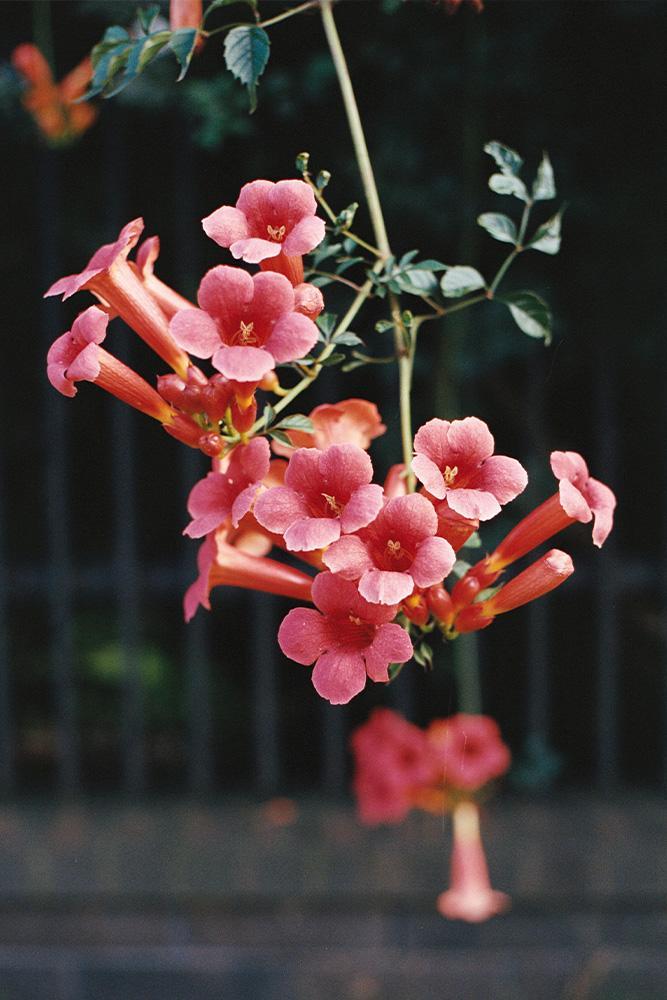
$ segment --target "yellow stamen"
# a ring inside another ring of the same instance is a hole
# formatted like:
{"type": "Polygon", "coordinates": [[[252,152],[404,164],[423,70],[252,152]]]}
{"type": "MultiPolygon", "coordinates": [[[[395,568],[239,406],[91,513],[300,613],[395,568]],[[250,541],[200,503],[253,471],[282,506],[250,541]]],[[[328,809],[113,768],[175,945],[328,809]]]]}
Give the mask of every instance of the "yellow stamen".
{"type": "Polygon", "coordinates": [[[342,505],[338,502],[334,496],[323,493],[321,495],[323,496],[327,503],[336,515],[340,515],[342,511],[342,505]]]}
{"type": "Polygon", "coordinates": [[[446,486],[451,486],[453,485],[459,470],[457,466],[449,467],[451,466],[447,465],[444,470],[443,475],[446,486]]]}
{"type": "Polygon", "coordinates": [[[271,225],[267,225],[267,232],[270,238],[271,239],[277,242],[281,242],[285,238],[286,229],[285,225],[278,227],[272,227],[271,225]]]}
{"type": "Polygon", "coordinates": [[[247,324],[241,321],[240,328],[235,335],[241,345],[251,345],[257,343],[257,338],[254,332],[254,321],[247,324]]]}
{"type": "Polygon", "coordinates": [[[360,626],[362,623],[361,619],[351,614],[348,617],[350,622],[355,625],[360,626]]]}
{"type": "Polygon", "coordinates": [[[401,555],[402,547],[400,541],[388,540],[387,542],[386,549],[388,556],[392,558],[397,558],[401,555]]]}

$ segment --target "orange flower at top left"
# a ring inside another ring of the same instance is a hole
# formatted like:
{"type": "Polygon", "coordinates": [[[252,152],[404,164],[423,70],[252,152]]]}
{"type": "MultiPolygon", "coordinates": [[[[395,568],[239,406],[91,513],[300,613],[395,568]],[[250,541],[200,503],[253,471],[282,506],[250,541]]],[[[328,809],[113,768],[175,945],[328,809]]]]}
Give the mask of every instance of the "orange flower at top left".
{"type": "Polygon", "coordinates": [[[12,65],[28,84],[22,102],[32,116],[41,132],[51,144],[59,144],[73,140],[87,130],[95,122],[98,111],[88,103],[74,103],[85,92],[92,75],[92,64],[88,56],[58,83],[54,81],[48,62],[38,47],[30,43],[23,43],[12,52],[12,65]]]}

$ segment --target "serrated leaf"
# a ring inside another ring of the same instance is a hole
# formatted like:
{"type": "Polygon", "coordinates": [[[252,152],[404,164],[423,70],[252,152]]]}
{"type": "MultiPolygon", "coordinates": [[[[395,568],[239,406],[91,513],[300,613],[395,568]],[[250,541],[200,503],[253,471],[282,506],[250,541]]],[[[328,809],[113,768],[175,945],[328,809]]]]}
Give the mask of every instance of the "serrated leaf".
{"type": "Polygon", "coordinates": [[[276,427],[282,429],[303,430],[309,432],[313,430],[313,424],[309,417],[302,414],[291,414],[280,420],[276,427]]]}
{"type": "Polygon", "coordinates": [[[526,246],[531,249],[552,255],[559,253],[561,242],[561,227],[562,213],[559,211],[545,223],[539,227],[530,241],[526,246]]]}
{"type": "Polygon", "coordinates": [[[524,183],[520,178],[510,174],[496,173],[490,177],[488,183],[490,188],[496,193],[503,195],[512,195],[525,202],[529,200],[527,190],[524,183]]]}
{"type": "Polygon", "coordinates": [[[548,154],[544,152],[535,180],[533,184],[532,193],[533,200],[548,200],[556,197],[556,189],[553,169],[548,154]]]}
{"type": "Polygon", "coordinates": [[[443,295],[448,298],[459,298],[477,289],[486,287],[485,279],[475,268],[468,266],[455,266],[446,271],[441,279],[440,284],[443,295]]]}
{"type": "Polygon", "coordinates": [[[346,355],[343,353],[333,353],[326,358],[322,360],[318,359],[318,363],[323,367],[327,367],[336,365],[346,360],[346,355]]]}
{"type": "Polygon", "coordinates": [[[292,446],[292,443],[287,435],[283,432],[279,430],[270,430],[269,436],[280,443],[288,446],[292,446]]]}
{"type": "Polygon", "coordinates": [[[552,318],[547,304],[538,296],[534,293],[529,291],[519,291],[495,297],[508,306],[515,321],[521,330],[529,336],[540,339],[544,339],[546,346],[551,342],[552,326],[552,318]]]}
{"type": "Polygon", "coordinates": [[[169,41],[169,44],[181,67],[177,82],[180,82],[186,75],[197,44],[198,33],[196,29],[180,29],[173,32],[169,41]]]}
{"type": "Polygon", "coordinates": [[[232,29],[226,36],[224,46],[224,54],[226,66],[235,77],[248,88],[251,114],[257,107],[256,89],[259,78],[264,71],[268,62],[270,50],[270,42],[269,37],[263,29],[255,25],[251,26],[244,25],[232,29]]]}
{"type": "Polygon", "coordinates": [[[515,224],[508,216],[498,213],[482,213],[477,220],[478,224],[484,229],[495,239],[502,242],[517,244],[517,232],[515,224]]]}
{"type": "Polygon", "coordinates": [[[328,342],[332,333],[335,328],[337,318],[336,314],[326,312],[319,315],[316,319],[316,325],[323,335],[324,341],[328,342]]]}
{"type": "MultiPolygon", "coordinates": [[[[412,269],[399,273],[393,276],[393,281],[399,286],[399,290],[409,294],[413,294],[418,296],[429,295],[437,289],[437,279],[434,274],[430,271],[415,269],[412,269]]],[[[392,287],[391,282],[389,287],[392,287]]]]}
{"type": "Polygon", "coordinates": [[[503,174],[510,175],[518,175],[523,164],[523,160],[514,150],[495,140],[486,143],[484,147],[484,151],[493,158],[503,174]]]}
{"type": "Polygon", "coordinates": [[[364,344],[363,340],[351,331],[343,331],[343,332],[333,337],[333,343],[345,346],[356,346],[364,344]]]}
{"type": "Polygon", "coordinates": [[[147,36],[150,33],[151,25],[161,10],[159,4],[153,4],[146,8],[138,8],[136,13],[137,19],[142,29],[147,36]]]}

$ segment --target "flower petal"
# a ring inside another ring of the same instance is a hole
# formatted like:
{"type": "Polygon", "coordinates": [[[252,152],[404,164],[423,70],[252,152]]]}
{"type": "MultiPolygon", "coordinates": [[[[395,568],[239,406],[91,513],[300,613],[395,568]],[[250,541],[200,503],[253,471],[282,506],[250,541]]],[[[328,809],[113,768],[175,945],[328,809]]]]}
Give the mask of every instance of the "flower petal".
{"type": "Polygon", "coordinates": [[[278,632],[278,642],[284,655],[298,663],[305,665],[310,665],[319,657],[326,648],[327,642],[327,631],[323,617],[316,609],[300,608],[290,610],[282,622],[278,632]]]}
{"type": "Polygon", "coordinates": [[[345,535],[331,545],[322,556],[324,564],[334,573],[339,573],[345,580],[358,580],[362,574],[373,567],[373,563],[367,548],[359,537],[355,535],[345,535]]]}
{"type": "Polygon", "coordinates": [[[369,525],[375,518],[382,508],[384,501],[383,487],[375,484],[369,484],[360,487],[354,491],[346,505],[341,516],[341,527],[343,532],[351,533],[369,525]]]}
{"type": "Polygon", "coordinates": [[[340,538],[340,521],[336,518],[325,518],[305,517],[291,524],[284,534],[285,541],[288,551],[313,551],[324,548],[340,538]]]}
{"type": "Polygon", "coordinates": [[[210,358],[220,346],[221,342],[219,333],[216,324],[208,313],[200,309],[192,308],[180,310],[172,318],[170,324],[170,332],[179,347],[198,358],[210,358]]]}
{"type": "Polygon", "coordinates": [[[364,689],[366,682],[366,670],[363,658],[359,653],[352,653],[339,650],[332,650],[319,657],[312,673],[312,682],[319,695],[332,704],[345,704],[364,689]]]}
{"type": "Polygon", "coordinates": [[[206,234],[220,246],[227,248],[233,243],[248,237],[248,226],[246,217],[243,212],[230,206],[222,206],[202,220],[202,226],[206,234]]]}
{"type": "Polygon", "coordinates": [[[448,433],[451,425],[449,421],[433,418],[418,429],[414,439],[414,449],[417,455],[423,455],[430,459],[439,469],[443,469],[447,464],[451,464],[451,449],[448,442],[448,433]]]}
{"type": "Polygon", "coordinates": [[[364,654],[368,676],[376,682],[385,682],[389,680],[388,673],[388,666],[392,663],[403,663],[409,661],[413,655],[412,643],[406,630],[398,624],[384,624],[379,627],[371,645],[364,654]]]}
{"type": "Polygon", "coordinates": [[[323,220],[315,216],[302,218],[287,236],[282,246],[283,252],[289,255],[303,255],[311,252],[325,237],[325,224],[323,220]]]}
{"type": "Polygon", "coordinates": [[[317,574],[312,585],[312,599],[317,608],[326,616],[345,620],[349,614],[357,611],[358,590],[354,582],[344,579],[340,575],[325,571],[317,574]]]}
{"type": "Polygon", "coordinates": [[[419,544],[410,572],[415,584],[419,587],[429,587],[443,580],[451,571],[456,561],[456,555],[450,543],[443,538],[437,537],[427,538],[419,544]]]}
{"type": "Polygon", "coordinates": [[[417,454],[411,464],[412,470],[417,478],[431,495],[440,500],[444,499],[446,492],[444,478],[441,471],[432,459],[423,454],[417,454]]]}
{"type": "Polygon", "coordinates": [[[231,512],[232,524],[234,528],[238,527],[240,521],[252,508],[259,491],[262,486],[261,482],[257,481],[250,484],[244,489],[240,491],[232,503],[231,512]]]}
{"type": "Polygon", "coordinates": [[[448,489],[446,495],[448,506],[457,513],[469,519],[489,520],[500,512],[501,508],[499,502],[492,493],[476,489],[463,489],[448,489]]]}
{"type": "Polygon", "coordinates": [[[359,594],[369,602],[390,605],[396,605],[411,595],[414,588],[414,583],[411,574],[381,570],[373,568],[366,571],[362,576],[359,582],[359,594]]]}
{"type": "Polygon", "coordinates": [[[592,512],[588,502],[580,490],[567,478],[562,478],[559,483],[559,497],[561,506],[567,515],[582,523],[588,523],[592,518],[592,512]]]}
{"type": "Polygon", "coordinates": [[[267,374],[274,369],[275,363],[273,356],[264,349],[252,347],[236,346],[229,347],[225,346],[218,349],[213,356],[212,361],[213,366],[228,379],[243,383],[257,383],[267,374]]]}
{"type": "Polygon", "coordinates": [[[589,480],[589,474],[587,464],[581,455],[575,452],[567,451],[555,451],[551,453],[550,462],[553,473],[559,480],[566,479],[578,486],[582,486],[589,480]]]}
{"type": "Polygon", "coordinates": [[[589,478],[587,485],[587,497],[594,515],[593,542],[597,547],[601,547],[611,531],[613,524],[613,515],[616,504],[616,498],[612,490],[604,484],[593,478],[589,478]]]}
{"type": "Polygon", "coordinates": [[[75,381],[80,380],[94,381],[100,373],[99,352],[98,343],[92,342],[80,350],[70,365],[68,365],[66,373],[68,379],[75,381]]]}
{"type": "Polygon", "coordinates": [[[317,207],[314,195],[310,185],[303,181],[292,179],[284,179],[272,185],[270,190],[266,189],[268,205],[274,221],[285,225],[289,231],[304,217],[313,216],[317,207]]]}
{"type": "Polygon", "coordinates": [[[198,303],[216,322],[219,328],[221,340],[225,341],[237,332],[241,319],[245,317],[246,311],[253,299],[254,289],[253,278],[244,270],[237,267],[218,265],[207,272],[201,282],[198,291],[198,303]]]}
{"type": "Polygon", "coordinates": [[[253,237],[247,238],[235,241],[230,247],[231,255],[236,259],[241,259],[248,263],[259,263],[266,259],[275,257],[279,255],[281,251],[281,245],[272,241],[253,237]]]}
{"type": "Polygon", "coordinates": [[[317,341],[318,337],[317,327],[313,321],[300,313],[292,312],[279,318],[266,342],[266,349],[270,351],[277,363],[283,363],[299,359],[307,355],[317,341]]]}
{"type": "Polygon", "coordinates": [[[472,475],[466,484],[468,488],[477,489],[492,493],[501,505],[505,505],[516,498],[526,488],[528,480],[527,472],[517,460],[507,457],[494,455],[484,461],[478,471],[472,475]]]}
{"type": "Polygon", "coordinates": [[[281,535],[298,519],[308,516],[309,512],[308,507],[297,492],[287,487],[275,487],[268,490],[257,499],[254,511],[254,516],[260,525],[270,531],[281,535]]]}
{"type": "Polygon", "coordinates": [[[494,439],[486,423],[476,417],[467,417],[460,420],[454,420],[451,424],[448,431],[448,445],[466,466],[475,466],[492,455],[494,450],[494,439]]]}

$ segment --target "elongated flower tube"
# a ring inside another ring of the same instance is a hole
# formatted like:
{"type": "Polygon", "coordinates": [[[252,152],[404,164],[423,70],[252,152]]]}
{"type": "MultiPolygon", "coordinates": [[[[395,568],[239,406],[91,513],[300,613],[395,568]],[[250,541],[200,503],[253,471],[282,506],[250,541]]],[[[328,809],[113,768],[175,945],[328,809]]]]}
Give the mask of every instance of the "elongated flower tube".
{"type": "Polygon", "coordinates": [[[82,289],[90,290],[116,313],[169,365],[184,378],[189,364],[188,355],[179,347],[169,331],[169,324],[164,314],[127,259],[129,252],[136,244],[144,227],[143,220],[139,218],[127,224],[121,231],[117,240],[98,249],[81,273],[59,279],[45,292],[45,297],[62,295],[63,301],[82,289]]]}
{"type": "Polygon", "coordinates": [[[456,618],[454,626],[458,632],[469,632],[485,627],[498,615],[515,609],[545,595],[565,581],[575,571],[571,557],[566,553],[554,548],[506,584],[487,600],[465,607],[456,618]]]}
{"type": "Polygon", "coordinates": [[[50,382],[59,392],[71,398],[77,393],[75,382],[83,380],[92,382],[129,405],[165,424],[171,424],[175,415],[168,403],[139,375],[100,346],[106,335],[108,315],[101,309],[93,305],[78,316],[71,329],[53,343],[47,355],[47,374],[50,382]]]}
{"type": "Polygon", "coordinates": [[[194,304],[177,292],[155,275],[154,266],[160,251],[160,244],[159,237],[153,236],[146,239],[138,246],[136,256],[136,265],[143,283],[157,303],[168,321],[179,311],[186,308],[194,308],[194,304]]]}
{"type": "Polygon", "coordinates": [[[450,866],[450,888],[439,896],[436,903],[439,913],[448,919],[477,923],[482,922],[508,909],[511,899],[505,894],[492,889],[489,877],[488,867],[481,839],[478,807],[474,802],[464,801],[455,807],[453,815],[453,843],[450,866]]]}

